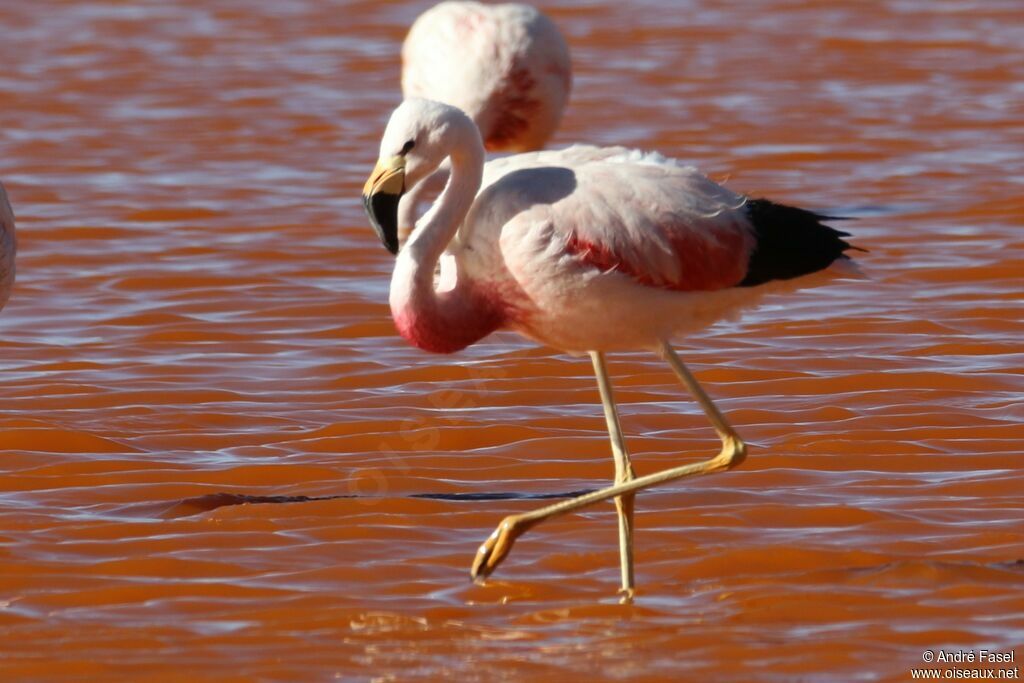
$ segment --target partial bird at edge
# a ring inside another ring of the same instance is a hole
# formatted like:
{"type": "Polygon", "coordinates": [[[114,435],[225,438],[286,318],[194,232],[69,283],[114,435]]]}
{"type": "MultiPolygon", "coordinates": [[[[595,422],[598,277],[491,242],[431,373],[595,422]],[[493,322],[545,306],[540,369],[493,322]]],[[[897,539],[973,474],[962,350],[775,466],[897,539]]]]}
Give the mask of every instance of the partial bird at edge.
{"type": "MultiPolygon", "coordinates": [[[[486,149],[491,153],[520,152],[542,149],[558,128],[571,91],[572,71],[568,42],[551,19],[532,6],[520,3],[486,4],[469,0],[441,2],[418,16],[402,44],[402,96],[436,100],[459,108],[472,118],[481,131],[486,149]]],[[[403,198],[399,208],[399,242],[404,243],[413,228],[421,202],[439,194],[448,176],[444,168],[414,187],[403,198]]]]}

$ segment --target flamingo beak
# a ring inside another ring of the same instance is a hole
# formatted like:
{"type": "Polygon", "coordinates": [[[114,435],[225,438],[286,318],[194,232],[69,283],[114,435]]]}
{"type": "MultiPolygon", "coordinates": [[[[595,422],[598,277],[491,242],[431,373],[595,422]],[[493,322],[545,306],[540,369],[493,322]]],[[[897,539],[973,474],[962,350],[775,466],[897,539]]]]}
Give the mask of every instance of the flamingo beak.
{"type": "Polygon", "coordinates": [[[390,253],[397,254],[399,249],[398,236],[398,207],[400,199],[405,190],[405,156],[395,156],[379,161],[363,188],[363,197],[364,207],[371,224],[390,253]]]}

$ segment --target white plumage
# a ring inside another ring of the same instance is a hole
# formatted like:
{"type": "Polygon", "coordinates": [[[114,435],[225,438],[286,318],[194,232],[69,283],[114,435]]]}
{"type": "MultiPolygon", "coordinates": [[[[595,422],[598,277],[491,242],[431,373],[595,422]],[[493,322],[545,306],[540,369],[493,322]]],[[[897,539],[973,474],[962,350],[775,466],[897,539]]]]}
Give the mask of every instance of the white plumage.
{"type": "MultiPolygon", "coordinates": [[[[541,149],[556,131],[568,100],[571,88],[571,62],[567,43],[555,24],[535,8],[524,4],[504,4],[488,5],[471,1],[451,1],[440,3],[417,17],[402,46],[402,90],[405,98],[424,98],[447,103],[464,111],[480,128],[486,149],[491,152],[520,152],[541,149]]],[[[420,202],[443,189],[447,174],[443,169],[410,190],[400,204],[399,221],[400,240],[404,241],[413,226],[420,202]]]]}
{"type": "Polygon", "coordinates": [[[571,89],[571,64],[567,43],[553,22],[535,8],[524,4],[506,4],[486,5],[478,2],[450,1],[441,3],[422,14],[411,27],[402,48],[402,90],[405,98],[427,98],[456,106],[470,116],[480,129],[486,148],[491,151],[527,151],[541,148],[557,129],[571,89]]]}

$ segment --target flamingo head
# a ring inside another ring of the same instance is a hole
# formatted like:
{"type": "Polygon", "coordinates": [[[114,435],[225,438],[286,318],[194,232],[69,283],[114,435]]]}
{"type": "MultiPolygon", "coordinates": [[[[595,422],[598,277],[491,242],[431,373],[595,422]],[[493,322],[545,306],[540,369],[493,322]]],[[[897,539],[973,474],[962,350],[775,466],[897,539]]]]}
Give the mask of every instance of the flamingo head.
{"type": "Polygon", "coordinates": [[[363,188],[364,207],[371,223],[386,248],[393,254],[398,253],[398,205],[402,195],[437,169],[457,144],[457,137],[468,127],[476,132],[475,126],[464,113],[452,106],[428,100],[414,98],[404,101],[392,114],[381,142],[379,161],[363,188]]]}

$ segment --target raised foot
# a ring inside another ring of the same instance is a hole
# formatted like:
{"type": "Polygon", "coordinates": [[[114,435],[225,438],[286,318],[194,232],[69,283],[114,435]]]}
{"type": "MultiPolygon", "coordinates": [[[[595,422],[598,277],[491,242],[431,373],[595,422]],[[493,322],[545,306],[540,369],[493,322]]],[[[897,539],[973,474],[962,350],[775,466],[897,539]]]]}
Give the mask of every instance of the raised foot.
{"type": "Polygon", "coordinates": [[[474,559],[471,570],[471,576],[473,580],[478,580],[489,576],[509,553],[515,541],[525,530],[524,526],[517,517],[512,516],[504,518],[496,529],[481,545],[474,559]]]}

